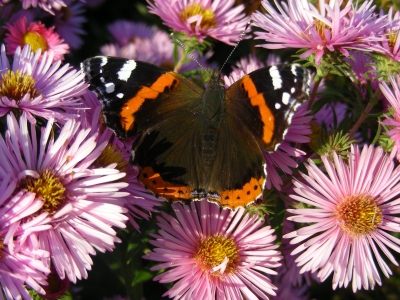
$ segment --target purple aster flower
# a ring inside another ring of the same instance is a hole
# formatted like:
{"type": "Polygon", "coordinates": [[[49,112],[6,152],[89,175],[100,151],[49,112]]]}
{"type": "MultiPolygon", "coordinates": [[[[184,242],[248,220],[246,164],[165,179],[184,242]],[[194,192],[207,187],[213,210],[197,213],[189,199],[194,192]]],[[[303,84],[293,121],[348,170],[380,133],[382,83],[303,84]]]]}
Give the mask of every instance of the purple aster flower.
{"type": "Polygon", "coordinates": [[[390,76],[390,80],[392,89],[384,82],[379,85],[382,92],[390,104],[392,110],[393,116],[385,115],[385,120],[380,123],[384,124],[390,128],[386,133],[394,143],[394,150],[397,155],[397,160],[400,161],[400,74],[395,78],[390,76]]]}
{"type": "Polygon", "coordinates": [[[292,253],[292,255],[300,254],[295,261],[301,268],[300,272],[318,271],[317,276],[323,282],[333,271],[333,290],[337,287],[347,287],[351,280],[354,293],[361,288],[367,289],[374,288],[375,283],[382,284],[375,262],[377,262],[381,270],[387,278],[391,275],[390,269],[382,257],[383,252],[393,264],[398,265],[389,248],[400,253],[400,240],[389,233],[399,231],[399,220],[396,216],[400,211],[399,201],[400,185],[400,167],[395,167],[392,155],[384,154],[382,148],[370,146],[366,146],[360,151],[357,145],[352,145],[347,161],[333,152],[333,162],[326,156],[322,157],[324,172],[311,161],[306,166],[309,175],[302,174],[304,182],[294,180],[294,194],[289,196],[293,199],[308,206],[308,208],[287,209],[289,213],[294,214],[288,220],[301,223],[311,224],[285,235],[284,238],[291,238],[290,244],[300,244],[292,253]]]}
{"type": "MultiPolygon", "coordinates": [[[[388,13],[388,17],[389,23],[382,34],[382,39],[381,43],[382,48],[381,52],[382,52],[386,55],[392,59],[396,61],[400,61],[400,11],[395,12],[391,6],[388,13]]],[[[383,15],[383,13],[380,14],[383,15]]]]}
{"type": "Polygon", "coordinates": [[[22,3],[23,9],[28,9],[31,7],[38,7],[50,13],[50,14],[54,14],[54,10],[59,10],[62,8],[67,6],[65,2],[62,0],[20,0],[22,3]]]}
{"type": "Polygon", "coordinates": [[[67,64],[61,66],[61,61],[53,62],[54,51],[45,52],[42,56],[40,51],[33,53],[27,44],[23,49],[17,48],[11,66],[6,56],[5,46],[1,46],[0,75],[0,116],[4,116],[11,111],[15,111],[26,116],[31,123],[36,123],[35,116],[41,117],[46,119],[55,118],[57,122],[64,123],[66,120],[77,116],[77,108],[81,100],[80,96],[87,90],[87,85],[84,81],[84,74],[80,71],[75,70],[67,64]],[[66,113],[68,109],[74,111],[71,113],[66,113]]]}
{"type": "Polygon", "coordinates": [[[28,123],[26,117],[22,114],[19,124],[11,113],[7,118],[8,130],[6,134],[6,140],[0,150],[0,155],[4,158],[0,162],[0,169],[4,170],[10,177],[19,180],[15,192],[25,190],[35,193],[37,199],[41,199],[44,203],[38,213],[48,213],[52,227],[44,231],[33,233],[38,241],[39,248],[50,252],[51,258],[45,261],[47,267],[54,266],[60,278],[64,279],[66,274],[70,281],[87,277],[87,270],[91,269],[92,260],[89,255],[95,255],[95,249],[101,252],[109,251],[114,248],[114,243],[121,241],[116,237],[116,233],[112,226],[124,228],[126,220],[124,202],[119,198],[126,197],[128,193],[119,191],[129,185],[121,180],[126,174],[116,169],[115,165],[95,167],[95,162],[107,145],[109,137],[99,137],[99,134],[90,134],[90,130],[80,128],[80,124],[72,119],[67,121],[55,139],[52,134],[54,121],[49,119],[46,128],[41,128],[39,137],[36,133],[35,125],[28,123]],[[100,143],[96,140],[107,140],[100,143]]]}
{"type": "Polygon", "coordinates": [[[69,46],[73,49],[78,49],[83,45],[82,35],[86,34],[86,32],[83,28],[83,24],[87,21],[84,15],[85,11],[86,11],[85,6],[82,2],[76,1],[66,0],[65,2],[67,6],[55,12],[54,23],[56,30],[69,46]]]}
{"type": "Polygon", "coordinates": [[[164,24],[176,31],[185,33],[189,36],[195,36],[201,42],[208,36],[228,44],[232,45],[237,41],[240,34],[244,31],[249,19],[243,12],[245,6],[241,5],[233,8],[235,0],[185,0],[173,1],[155,0],[154,3],[148,2],[150,12],[157,15],[162,19],[164,24]]]}
{"type": "Polygon", "coordinates": [[[172,206],[175,212],[176,218],[163,213],[158,219],[160,228],[158,234],[153,235],[154,239],[150,241],[156,248],[143,258],[161,262],[151,270],[170,269],[154,278],[162,283],[176,282],[174,286],[163,295],[171,298],[188,299],[268,299],[268,295],[275,295],[276,288],[271,282],[269,275],[277,275],[272,269],[277,268],[280,264],[281,257],[279,252],[275,250],[278,246],[271,243],[277,238],[273,235],[274,231],[270,226],[262,227],[263,221],[257,219],[256,215],[252,217],[241,207],[234,211],[227,209],[222,209],[217,205],[204,200],[185,205],[175,202],[172,206]]]}
{"type": "Polygon", "coordinates": [[[319,10],[307,1],[302,1],[288,0],[288,4],[282,2],[282,6],[276,1],[274,1],[279,12],[275,10],[271,4],[267,1],[263,0],[262,4],[267,12],[266,14],[258,11],[253,14],[254,24],[267,32],[255,32],[258,38],[268,42],[261,47],[271,49],[294,48],[301,48],[307,50],[299,56],[302,58],[308,57],[311,53],[316,53],[315,60],[316,65],[320,64],[323,54],[328,51],[337,51],[348,57],[348,49],[357,49],[363,51],[371,51],[380,48],[371,44],[382,39],[381,38],[372,36],[371,33],[378,34],[383,31],[387,23],[387,18],[383,16],[381,17],[374,13],[373,1],[365,1],[357,10],[350,1],[343,7],[342,0],[336,1],[330,1],[328,5],[324,0],[319,0],[319,10]]]}
{"type": "MultiPolygon", "coordinates": [[[[34,193],[21,190],[15,194],[14,191],[18,182],[12,179],[1,170],[0,199],[1,206],[0,212],[0,285],[7,299],[32,299],[24,284],[44,295],[45,291],[41,286],[46,284],[47,275],[50,271],[41,260],[49,257],[49,252],[36,249],[29,243],[22,241],[30,240],[30,234],[49,228],[51,226],[46,224],[49,220],[46,213],[33,217],[43,205],[42,201],[36,198],[34,193]],[[30,217],[30,222],[22,222],[25,217],[30,217]]],[[[4,147],[3,143],[0,147],[4,147]]]]}

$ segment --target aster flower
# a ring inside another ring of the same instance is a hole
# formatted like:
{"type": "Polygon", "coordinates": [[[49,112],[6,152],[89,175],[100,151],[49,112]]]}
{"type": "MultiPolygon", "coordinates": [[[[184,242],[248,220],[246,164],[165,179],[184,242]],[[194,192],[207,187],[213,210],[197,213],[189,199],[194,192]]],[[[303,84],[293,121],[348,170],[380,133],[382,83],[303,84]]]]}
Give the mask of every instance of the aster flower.
{"type": "Polygon", "coordinates": [[[275,295],[275,287],[268,276],[277,274],[271,269],[279,266],[280,257],[279,252],[275,250],[278,246],[271,244],[276,239],[270,226],[262,227],[263,221],[257,219],[257,216],[250,217],[242,207],[234,211],[223,209],[214,204],[204,200],[185,205],[175,202],[172,206],[175,212],[176,219],[164,213],[158,218],[160,230],[150,242],[157,248],[144,257],[162,263],[152,268],[152,270],[171,269],[153,278],[163,283],[177,281],[173,287],[163,295],[171,298],[190,299],[268,299],[268,295],[275,295]]]}
{"type": "Polygon", "coordinates": [[[23,2],[22,3],[23,9],[28,9],[31,7],[38,7],[50,13],[50,14],[54,14],[54,10],[60,10],[61,8],[66,6],[65,2],[61,0],[19,0],[23,2]]]}
{"type": "MultiPolygon", "coordinates": [[[[307,153],[291,145],[293,143],[304,144],[310,141],[309,135],[311,134],[310,123],[312,119],[312,116],[307,116],[306,103],[297,109],[293,116],[289,129],[285,136],[283,141],[279,146],[276,151],[269,153],[264,151],[264,155],[266,162],[267,177],[266,188],[270,190],[273,185],[276,189],[280,190],[283,182],[278,170],[282,171],[287,174],[292,174],[292,168],[297,168],[299,164],[292,158],[299,158],[307,153]]],[[[228,76],[224,77],[225,86],[227,87],[243,77],[245,75],[261,67],[265,67],[266,65],[259,61],[257,61],[255,57],[250,57],[247,59],[242,59],[239,63],[238,67],[228,76]]],[[[271,65],[280,63],[279,59],[273,56],[266,61],[272,64],[271,65]]]]}
{"type": "Polygon", "coordinates": [[[43,263],[40,259],[45,259],[50,255],[46,251],[35,249],[26,243],[26,247],[21,245],[21,239],[25,240],[30,233],[44,230],[50,226],[45,223],[49,221],[45,213],[40,215],[28,222],[22,222],[25,217],[34,215],[42,207],[43,202],[35,197],[34,193],[21,190],[17,193],[13,194],[15,188],[17,184],[17,180],[12,180],[9,176],[5,177],[2,176],[0,187],[0,260],[0,285],[7,299],[31,299],[31,297],[26,289],[25,284],[43,295],[45,292],[41,286],[46,284],[46,276],[50,271],[43,263]]]}
{"type": "Polygon", "coordinates": [[[374,47],[373,44],[382,38],[371,36],[371,32],[377,34],[383,31],[387,23],[386,17],[379,17],[374,12],[373,1],[365,1],[357,10],[353,5],[351,0],[342,8],[342,0],[336,1],[329,1],[329,5],[323,0],[319,0],[319,10],[306,0],[299,1],[293,0],[288,0],[288,4],[282,3],[282,7],[276,0],[274,2],[279,11],[278,13],[268,1],[264,0],[261,2],[267,13],[266,15],[258,11],[253,14],[254,25],[265,30],[267,32],[255,32],[256,38],[265,40],[268,43],[261,46],[270,49],[295,48],[301,48],[307,50],[299,56],[303,58],[307,57],[311,54],[315,53],[315,62],[318,66],[325,52],[336,51],[347,57],[349,49],[357,49],[363,51],[370,51],[379,49],[379,47],[374,47]]]}
{"type": "Polygon", "coordinates": [[[40,49],[43,51],[54,50],[54,61],[63,60],[65,54],[69,52],[69,45],[65,43],[63,39],[60,39],[59,34],[54,32],[55,26],[48,29],[40,22],[32,22],[28,25],[27,19],[25,16],[12,23],[7,23],[5,28],[8,32],[5,35],[5,42],[7,49],[7,54],[11,55],[15,54],[17,48],[20,47],[22,48],[26,45],[30,45],[32,51],[35,52],[40,49]]]}
{"type": "Polygon", "coordinates": [[[228,44],[233,45],[244,30],[247,24],[249,19],[243,12],[244,6],[240,5],[233,8],[235,0],[183,0],[170,2],[162,0],[155,0],[153,4],[148,0],[149,8],[149,12],[157,15],[162,19],[164,24],[176,31],[185,33],[189,36],[195,36],[201,43],[208,36],[228,44]]]}
{"type": "Polygon", "coordinates": [[[393,116],[385,115],[385,120],[380,123],[389,126],[390,130],[386,132],[386,133],[394,143],[394,150],[397,155],[397,160],[400,160],[400,75],[397,75],[397,78],[390,77],[390,83],[391,81],[392,90],[384,81],[379,85],[382,92],[390,104],[391,108],[393,112],[393,116]]]}
{"type": "Polygon", "coordinates": [[[86,11],[85,6],[82,2],[77,1],[71,2],[71,0],[64,1],[67,6],[55,12],[54,23],[56,32],[59,34],[72,49],[78,49],[83,45],[82,35],[86,34],[86,32],[83,28],[83,24],[87,21],[84,15],[86,11]]]}
{"type": "Polygon", "coordinates": [[[287,219],[295,222],[312,224],[287,234],[283,238],[291,238],[290,244],[300,244],[292,253],[292,255],[300,254],[296,260],[297,264],[302,267],[300,272],[310,271],[314,272],[318,270],[317,276],[322,282],[333,272],[333,288],[346,286],[352,281],[352,288],[354,292],[362,288],[367,289],[374,289],[375,283],[382,284],[375,262],[377,262],[384,275],[389,278],[391,271],[381,255],[383,252],[393,264],[398,265],[389,248],[400,253],[400,240],[388,232],[399,232],[399,220],[396,216],[400,210],[399,203],[400,183],[400,167],[395,168],[392,155],[384,154],[382,148],[370,146],[364,146],[361,153],[357,145],[352,145],[347,162],[333,152],[333,162],[323,155],[322,160],[325,173],[311,161],[306,166],[309,175],[302,174],[304,182],[294,180],[294,194],[289,196],[294,200],[316,208],[309,208],[287,209],[293,215],[287,219]]]}
{"type": "Polygon", "coordinates": [[[400,61],[400,11],[395,12],[391,6],[387,15],[389,22],[386,28],[384,33],[382,35],[383,40],[381,41],[382,51],[387,56],[396,61],[400,61]]]}
{"type": "Polygon", "coordinates": [[[22,50],[17,47],[11,67],[7,58],[5,47],[1,45],[0,76],[0,116],[3,116],[12,111],[24,114],[30,122],[36,123],[35,115],[46,119],[55,118],[57,122],[64,123],[67,119],[76,117],[78,106],[81,100],[80,96],[87,90],[87,86],[84,81],[84,74],[80,71],[73,70],[67,63],[60,68],[61,60],[53,63],[54,51],[45,52],[42,56],[40,50],[33,54],[28,44],[22,50]],[[66,113],[67,108],[73,112],[66,113]]]}
{"type": "MultiPolygon", "coordinates": [[[[79,123],[71,119],[67,121],[55,139],[51,135],[54,122],[51,118],[45,128],[41,128],[40,136],[36,135],[35,125],[28,126],[27,118],[22,114],[19,124],[11,113],[7,118],[7,126],[6,141],[1,140],[0,156],[4,158],[0,161],[0,168],[6,172],[11,178],[19,180],[15,192],[26,190],[35,193],[37,199],[41,199],[44,203],[38,213],[48,213],[52,227],[44,231],[32,233],[38,241],[39,248],[50,252],[51,262],[61,279],[68,277],[70,281],[87,277],[87,270],[91,269],[92,260],[89,255],[95,255],[97,250],[101,252],[113,250],[115,242],[120,242],[113,227],[124,228],[127,217],[123,214],[127,211],[123,208],[124,202],[119,199],[129,194],[120,190],[128,185],[120,180],[125,174],[116,169],[114,165],[98,167],[93,167],[94,163],[106,146],[107,142],[98,143],[97,140],[108,140],[110,137],[100,137],[96,134],[90,135],[90,130],[80,128],[79,123]]],[[[45,260],[46,266],[50,267],[50,260],[45,260]]]]}

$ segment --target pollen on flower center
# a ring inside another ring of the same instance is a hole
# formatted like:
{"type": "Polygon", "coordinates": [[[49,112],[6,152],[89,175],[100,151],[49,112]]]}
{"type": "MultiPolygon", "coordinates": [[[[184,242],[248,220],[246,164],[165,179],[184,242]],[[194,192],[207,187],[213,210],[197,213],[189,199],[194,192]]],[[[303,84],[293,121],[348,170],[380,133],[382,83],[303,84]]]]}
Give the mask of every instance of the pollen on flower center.
{"type": "MultiPolygon", "coordinates": [[[[217,26],[217,21],[216,23],[214,12],[210,9],[206,9],[198,3],[194,3],[194,4],[187,6],[180,14],[181,21],[184,22],[191,17],[198,15],[202,16],[202,19],[200,25],[201,28],[204,29],[216,28],[217,26]]],[[[194,29],[196,23],[192,23],[192,29],[194,29]]]]}
{"type": "Polygon", "coordinates": [[[47,50],[47,44],[46,40],[43,36],[38,34],[34,32],[29,32],[24,35],[23,40],[24,44],[29,44],[31,48],[32,51],[35,52],[39,49],[43,50],[42,51],[42,52],[47,50]]]}
{"type": "MultiPolygon", "coordinates": [[[[224,273],[227,274],[234,272],[236,270],[239,259],[238,250],[236,245],[233,239],[219,235],[215,235],[201,239],[197,247],[197,252],[193,257],[198,260],[201,265],[203,270],[208,271],[212,268],[220,265],[226,257],[229,260],[224,273]]],[[[215,272],[210,275],[219,276],[220,272],[215,272]]]]}
{"type": "Polygon", "coordinates": [[[29,93],[31,97],[35,97],[40,94],[40,91],[35,87],[36,81],[31,75],[24,73],[23,76],[19,70],[15,72],[9,70],[1,76],[0,93],[1,96],[5,96],[9,98],[17,101],[21,100],[24,95],[29,93]]]}
{"type": "Polygon", "coordinates": [[[388,43],[391,50],[393,51],[395,45],[398,37],[400,35],[400,31],[390,31],[387,36],[388,39],[388,43]]]}
{"type": "Polygon", "coordinates": [[[28,191],[36,193],[36,197],[43,200],[44,204],[39,213],[45,211],[52,215],[59,211],[64,205],[66,200],[66,189],[61,182],[55,171],[50,170],[46,170],[40,174],[39,178],[34,178],[29,176],[24,178],[21,183],[21,187],[26,189],[28,191]]]}
{"type": "Polygon", "coordinates": [[[122,172],[125,172],[128,162],[124,157],[123,153],[120,149],[113,145],[108,144],[99,156],[93,163],[92,166],[96,168],[100,168],[105,167],[113,163],[117,163],[116,169],[117,169],[122,172]]]}
{"type": "Polygon", "coordinates": [[[325,29],[330,29],[326,24],[321,21],[317,19],[314,19],[314,26],[322,40],[322,41],[326,42],[325,33],[325,29]]]}
{"type": "Polygon", "coordinates": [[[344,199],[336,208],[336,216],[342,229],[349,233],[351,236],[355,237],[366,234],[372,231],[377,227],[378,227],[382,220],[382,213],[380,208],[377,204],[375,198],[369,195],[363,194],[356,195],[352,195],[344,199]]]}

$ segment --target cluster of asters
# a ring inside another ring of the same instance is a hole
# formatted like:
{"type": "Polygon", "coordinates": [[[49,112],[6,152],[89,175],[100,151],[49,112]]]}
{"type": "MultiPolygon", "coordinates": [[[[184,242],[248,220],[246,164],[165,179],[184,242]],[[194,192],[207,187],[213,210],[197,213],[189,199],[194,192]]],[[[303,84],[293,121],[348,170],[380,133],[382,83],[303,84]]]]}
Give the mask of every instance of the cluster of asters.
{"type": "MultiPolygon", "coordinates": [[[[49,298],[61,296],[71,282],[87,278],[93,264],[91,256],[99,252],[112,251],[120,240],[117,236],[118,230],[129,225],[140,231],[137,220],[156,215],[159,229],[151,238],[152,250],[142,257],[159,263],[151,269],[159,273],[153,280],[174,285],[163,295],[176,299],[306,299],[308,284],[332,278],[332,288],[352,286],[352,290],[369,289],[382,284],[381,275],[389,277],[392,273],[387,261],[397,266],[393,252],[400,252],[400,240],[391,233],[400,232],[400,167],[400,74],[400,13],[392,9],[379,11],[370,0],[357,5],[351,1],[319,1],[315,7],[306,0],[279,2],[261,1],[263,8],[249,13],[243,4],[234,6],[234,0],[148,0],[148,12],[158,16],[166,26],[200,45],[212,39],[234,46],[241,35],[259,40],[263,49],[298,49],[296,58],[314,71],[310,98],[294,115],[284,141],[274,153],[264,153],[268,177],[265,188],[274,192],[286,204],[282,241],[278,244],[275,231],[269,224],[270,215],[250,212],[252,208],[224,209],[205,200],[187,204],[173,203],[172,214],[159,211],[164,199],[154,197],[137,180],[138,170],[129,163],[131,156],[130,141],[121,140],[102,124],[101,106],[95,95],[89,91],[82,72],[67,63],[71,50],[78,52],[83,43],[85,12],[105,1],[39,0],[1,1],[0,14],[4,21],[0,53],[0,116],[2,121],[0,141],[0,284],[6,299],[31,299],[34,293],[49,298]],[[362,110],[357,116],[347,101],[324,101],[322,95],[328,85],[325,78],[333,74],[347,77],[361,98],[362,110]],[[380,107],[379,120],[375,110],[374,123],[381,128],[379,138],[367,140],[360,130],[374,107],[380,107]],[[316,137],[322,130],[331,137],[325,145],[316,137]],[[336,135],[341,123],[349,125],[343,136],[336,135]],[[52,287],[53,277],[62,283],[52,287]],[[357,119],[349,123],[349,114],[357,119]],[[46,16],[46,25],[40,21],[46,16]]],[[[177,62],[175,47],[168,33],[156,27],[128,20],[117,20],[109,25],[110,43],[98,49],[98,54],[117,56],[150,62],[179,72],[196,69],[196,64],[187,60],[187,53],[179,49],[179,55],[186,58],[177,62]]],[[[261,67],[282,63],[279,57],[270,55],[267,61],[259,61],[254,54],[241,59],[224,79],[227,87],[246,74],[261,67]]],[[[194,54],[205,66],[207,56],[212,54],[211,47],[205,55],[194,54]]]]}

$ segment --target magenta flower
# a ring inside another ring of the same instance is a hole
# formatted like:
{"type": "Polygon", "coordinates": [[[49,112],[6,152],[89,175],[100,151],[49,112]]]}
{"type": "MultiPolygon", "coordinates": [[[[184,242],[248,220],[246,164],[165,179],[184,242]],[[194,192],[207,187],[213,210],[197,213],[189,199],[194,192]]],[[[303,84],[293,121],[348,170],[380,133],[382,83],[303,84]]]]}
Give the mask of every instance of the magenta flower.
{"type": "Polygon", "coordinates": [[[25,115],[28,120],[32,123],[36,122],[35,116],[41,117],[46,119],[55,118],[57,122],[64,123],[68,119],[76,117],[79,103],[81,100],[80,96],[87,90],[87,85],[84,81],[84,74],[80,71],[73,70],[67,63],[61,67],[61,61],[53,62],[54,51],[45,52],[41,57],[40,51],[33,53],[28,44],[22,50],[17,47],[11,67],[7,58],[5,47],[1,45],[0,76],[0,116],[3,116],[14,110],[25,115]]]}
{"type": "Polygon", "coordinates": [[[228,44],[233,45],[244,30],[249,20],[243,12],[245,6],[241,5],[233,8],[235,0],[185,0],[173,1],[155,0],[154,3],[148,1],[149,7],[149,12],[158,15],[163,21],[165,25],[176,31],[185,33],[189,36],[195,36],[201,42],[208,36],[228,44]]]}
{"type": "Polygon", "coordinates": [[[392,155],[384,154],[382,148],[364,147],[360,153],[358,146],[353,145],[346,162],[334,152],[332,163],[326,156],[322,157],[323,166],[327,173],[322,172],[319,167],[311,161],[306,166],[309,175],[302,174],[304,182],[294,181],[294,190],[295,194],[291,195],[294,200],[316,208],[302,208],[286,210],[294,215],[287,219],[295,222],[311,224],[285,235],[284,238],[291,238],[290,244],[300,244],[292,253],[292,255],[300,254],[296,261],[298,265],[302,267],[300,272],[318,271],[317,276],[322,282],[333,272],[333,288],[347,286],[351,280],[354,293],[361,288],[367,289],[374,288],[375,283],[382,284],[375,262],[376,261],[386,277],[391,276],[391,271],[381,255],[385,254],[393,264],[398,265],[388,248],[400,253],[400,240],[388,232],[399,232],[400,220],[396,217],[400,210],[399,202],[400,184],[400,167],[395,167],[392,155]]]}
{"type": "Polygon", "coordinates": [[[12,179],[1,171],[0,200],[1,207],[0,212],[0,284],[7,299],[32,299],[24,284],[44,295],[45,291],[41,286],[46,284],[46,276],[50,271],[41,260],[49,257],[49,252],[36,249],[29,243],[21,244],[30,234],[44,230],[51,226],[46,224],[49,220],[44,213],[30,220],[29,222],[23,222],[24,218],[33,216],[42,207],[43,202],[35,197],[34,193],[21,190],[15,194],[14,191],[18,182],[12,179]]]}
{"type": "MultiPolygon", "coordinates": [[[[120,242],[112,226],[124,228],[127,218],[125,214],[124,202],[119,198],[128,196],[128,193],[119,191],[129,185],[121,180],[125,174],[116,169],[116,165],[93,167],[98,164],[97,160],[106,146],[110,137],[99,137],[99,134],[90,134],[90,129],[81,129],[80,124],[73,120],[67,121],[55,139],[52,134],[54,122],[51,118],[45,128],[41,128],[40,136],[36,135],[35,125],[28,126],[27,118],[22,114],[19,124],[11,113],[7,118],[7,127],[6,140],[0,148],[0,154],[3,158],[0,162],[0,168],[12,178],[19,180],[15,192],[25,190],[35,193],[37,199],[42,199],[44,205],[37,213],[48,213],[52,227],[44,231],[32,233],[38,241],[37,245],[42,249],[50,252],[51,262],[61,279],[68,277],[70,281],[87,277],[87,270],[91,269],[92,260],[89,255],[95,255],[97,250],[101,252],[113,250],[115,242],[120,242]],[[106,140],[98,144],[96,140],[106,140]]],[[[47,267],[50,267],[50,259],[45,261],[47,267]]]]}
{"type": "Polygon", "coordinates": [[[153,278],[163,283],[176,282],[174,286],[163,295],[171,298],[188,299],[268,299],[268,295],[275,295],[275,287],[268,276],[277,274],[271,268],[277,268],[281,259],[279,252],[275,250],[278,246],[271,243],[277,238],[273,235],[274,231],[270,226],[262,227],[263,221],[257,219],[257,216],[250,217],[242,207],[234,211],[223,209],[214,204],[204,200],[185,205],[175,202],[172,206],[176,215],[176,219],[164,213],[158,219],[161,230],[157,234],[153,235],[154,239],[150,241],[156,248],[143,258],[161,262],[151,270],[171,269],[153,278]]]}
{"type": "Polygon", "coordinates": [[[30,45],[31,51],[36,52],[41,49],[42,53],[51,50],[54,52],[53,60],[55,61],[64,59],[64,54],[69,53],[69,45],[65,43],[63,39],[60,39],[59,34],[54,31],[54,26],[48,29],[40,22],[31,22],[28,26],[27,17],[23,17],[14,22],[6,24],[5,29],[8,31],[5,35],[5,39],[4,39],[6,46],[8,55],[13,55],[18,47],[22,48],[26,45],[30,45]]]}
{"type": "Polygon", "coordinates": [[[319,1],[319,10],[307,1],[288,0],[288,5],[282,2],[282,6],[276,1],[274,1],[279,11],[276,11],[268,1],[264,0],[261,2],[267,13],[265,14],[259,11],[253,13],[254,24],[267,32],[256,32],[257,38],[265,40],[267,43],[261,46],[268,49],[297,48],[301,48],[307,50],[299,57],[304,58],[315,53],[315,63],[319,66],[324,53],[331,51],[337,51],[348,57],[348,49],[357,49],[363,51],[370,51],[380,49],[376,44],[376,48],[371,44],[382,39],[381,38],[372,36],[371,33],[377,34],[382,33],[388,22],[386,17],[379,17],[374,11],[373,1],[366,1],[357,9],[353,6],[352,1],[348,1],[346,6],[342,7],[342,0],[336,1],[330,1],[328,5],[324,0],[319,1]]]}
{"type": "Polygon", "coordinates": [[[386,98],[389,102],[393,113],[392,117],[385,115],[385,120],[380,122],[390,128],[386,133],[394,143],[394,150],[397,155],[397,160],[400,161],[400,75],[397,75],[396,80],[394,77],[390,77],[390,83],[391,81],[392,90],[384,81],[379,85],[382,92],[386,98]]]}

